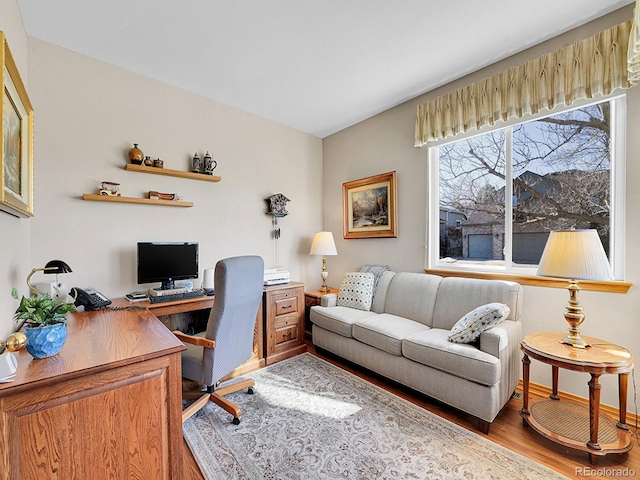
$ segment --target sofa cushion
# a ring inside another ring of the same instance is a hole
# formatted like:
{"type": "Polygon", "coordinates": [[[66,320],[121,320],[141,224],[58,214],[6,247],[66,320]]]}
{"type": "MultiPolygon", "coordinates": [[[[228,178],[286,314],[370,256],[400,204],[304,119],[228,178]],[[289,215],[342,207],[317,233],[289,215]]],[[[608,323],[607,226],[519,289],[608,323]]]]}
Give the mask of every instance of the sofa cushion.
{"type": "Polygon", "coordinates": [[[430,329],[423,324],[398,316],[387,314],[379,314],[374,316],[356,320],[353,325],[353,337],[362,342],[391,354],[398,356],[402,356],[402,340],[408,335],[430,329]]]}
{"type": "Polygon", "coordinates": [[[453,327],[449,333],[448,340],[452,342],[463,343],[469,343],[475,341],[481,334],[481,333],[504,320],[509,315],[510,311],[509,306],[499,303],[489,303],[476,308],[462,317],[453,327]]]}
{"type": "Polygon", "coordinates": [[[365,272],[351,272],[345,274],[338,294],[337,305],[340,306],[353,308],[361,310],[369,311],[371,306],[375,276],[373,273],[365,272]]]}
{"type": "Polygon", "coordinates": [[[416,321],[428,326],[432,326],[432,318],[436,296],[442,277],[421,273],[400,272],[395,274],[389,285],[385,305],[385,313],[387,313],[416,321]]]}
{"type": "Polygon", "coordinates": [[[482,305],[493,302],[505,303],[511,310],[507,320],[520,320],[521,314],[523,291],[521,286],[517,283],[497,280],[476,279],[459,277],[448,277],[443,279],[439,286],[433,314],[433,327],[447,330],[451,329],[462,316],[474,309],[482,305]]]}
{"type": "Polygon", "coordinates": [[[410,334],[403,340],[402,351],[403,356],[409,359],[428,366],[477,383],[489,386],[495,385],[500,381],[501,369],[501,363],[499,359],[482,351],[470,344],[453,343],[448,340],[449,330],[435,329],[410,334]]]}
{"type": "Polygon", "coordinates": [[[373,316],[378,316],[375,313],[341,306],[326,307],[318,306],[313,306],[310,311],[310,319],[313,324],[340,335],[351,338],[352,336],[352,324],[357,320],[373,316]]]}

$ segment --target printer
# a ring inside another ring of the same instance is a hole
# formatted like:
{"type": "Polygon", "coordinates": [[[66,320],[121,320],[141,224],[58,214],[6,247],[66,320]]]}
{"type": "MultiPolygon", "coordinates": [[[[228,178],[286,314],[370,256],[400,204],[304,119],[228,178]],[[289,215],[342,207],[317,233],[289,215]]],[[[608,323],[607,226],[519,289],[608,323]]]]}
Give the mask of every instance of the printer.
{"type": "Polygon", "coordinates": [[[290,274],[288,270],[281,267],[274,267],[272,268],[266,268],[264,271],[264,285],[267,286],[281,284],[290,283],[290,274]]]}

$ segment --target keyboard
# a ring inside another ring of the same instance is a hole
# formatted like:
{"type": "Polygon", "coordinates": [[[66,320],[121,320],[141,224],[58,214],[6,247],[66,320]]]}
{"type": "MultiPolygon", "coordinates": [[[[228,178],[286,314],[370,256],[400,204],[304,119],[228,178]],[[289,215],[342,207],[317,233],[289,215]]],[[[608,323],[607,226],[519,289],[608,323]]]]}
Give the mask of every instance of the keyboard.
{"type": "Polygon", "coordinates": [[[181,300],[197,298],[206,296],[204,290],[199,289],[191,291],[173,294],[164,295],[160,296],[149,296],[149,299],[152,304],[162,303],[181,300]]]}

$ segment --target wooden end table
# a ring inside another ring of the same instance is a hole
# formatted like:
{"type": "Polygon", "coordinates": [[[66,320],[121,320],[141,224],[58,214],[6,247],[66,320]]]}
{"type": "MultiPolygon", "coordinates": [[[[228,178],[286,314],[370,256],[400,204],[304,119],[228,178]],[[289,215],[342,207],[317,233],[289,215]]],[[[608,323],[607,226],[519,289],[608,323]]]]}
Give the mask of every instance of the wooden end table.
{"type": "Polygon", "coordinates": [[[322,296],[329,294],[339,294],[339,289],[329,287],[329,291],[323,292],[319,290],[307,291],[304,292],[305,296],[305,339],[311,339],[312,333],[310,318],[310,311],[311,307],[316,305],[320,305],[322,296]]]}
{"type": "Polygon", "coordinates": [[[626,423],[628,377],[633,367],[633,358],[628,350],[597,338],[583,337],[592,345],[586,349],[576,348],[560,342],[565,333],[555,333],[536,333],[525,336],[521,343],[523,370],[523,406],[520,413],[525,426],[530,426],[536,431],[552,441],[573,449],[588,452],[591,464],[595,463],[597,457],[612,453],[622,453],[632,449],[632,436],[626,423]],[[589,373],[591,377],[589,383],[589,409],[582,408],[577,404],[560,400],[558,393],[559,368],[589,373]],[[539,401],[529,407],[529,377],[530,357],[552,366],[552,393],[549,400],[539,401]],[[618,374],[619,420],[616,424],[600,413],[600,391],[602,387],[598,378],[604,374],[618,374]]]}

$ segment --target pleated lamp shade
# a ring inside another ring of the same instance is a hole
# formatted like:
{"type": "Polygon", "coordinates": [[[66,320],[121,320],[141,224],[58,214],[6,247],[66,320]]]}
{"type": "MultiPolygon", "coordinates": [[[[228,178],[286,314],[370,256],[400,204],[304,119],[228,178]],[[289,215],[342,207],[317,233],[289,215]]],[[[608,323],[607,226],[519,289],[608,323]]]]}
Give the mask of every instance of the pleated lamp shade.
{"type": "Polygon", "coordinates": [[[577,229],[562,231],[552,231],[549,236],[540,261],[537,274],[543,276],[580,280],[610,280],[614,278],[612,270],[596,229],[577,229]]]}

